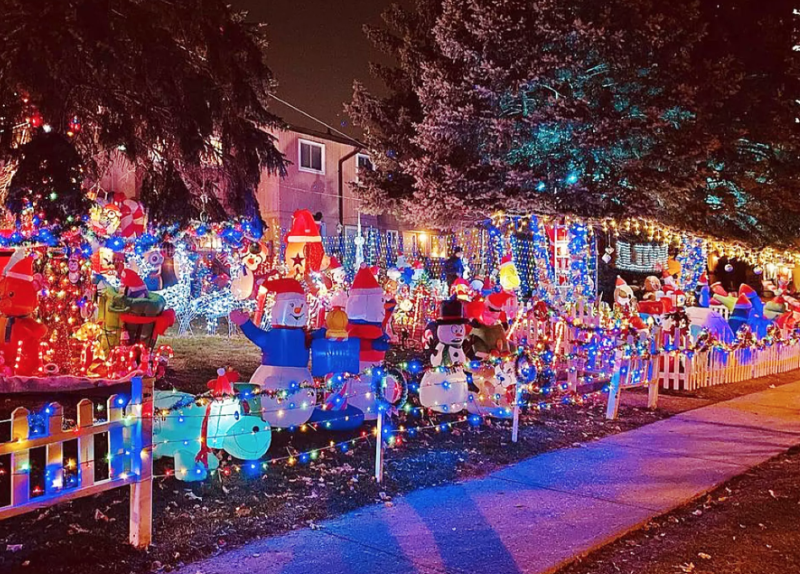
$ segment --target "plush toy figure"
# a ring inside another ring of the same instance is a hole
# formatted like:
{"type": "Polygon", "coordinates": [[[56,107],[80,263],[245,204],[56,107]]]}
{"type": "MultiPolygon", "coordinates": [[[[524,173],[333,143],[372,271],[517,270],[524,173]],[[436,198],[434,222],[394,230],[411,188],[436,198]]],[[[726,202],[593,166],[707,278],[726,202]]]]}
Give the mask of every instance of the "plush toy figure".
{"type": "Polygon", "coordinates": [[[42,282],[41,276],[33,274],[33,257],[25,257],[23,250],[18,250],[9,260],[0,278],[0,332],[2,339],[0,346],[5,365],[11,368],[15,375],[28,376],[41,375],[43,367],[39,354],[41,341],[47,336],[48,328],[32,317],[38,306],[38,295],[42,282]]]}
{"type": "Polygon", "coordinates": [[[153,458],[174,457],[175,478],[188,482],[204,480],[209,473],[220,466],[217,458],[203,447],[225,450],[230,455],[243,460],[257,460],[267,452],[271,442],[271,430],[269,424],[264,422],[260,415],[261,407],[259,399],[247,385],[234,385],[235,397],[215,398],[204,407],[197,405],[192,395],[170,391],[154,391],[155,414],[153,418],[153,458]]]}
{"type": "Polygon", "coordinates": [[[468,391],[467,377],[462,367],[467,361],[462,345],[465,341],[468,320],[464,317],[464,310],[462,301],[455,299],[442,302],[440,316],[435,323],[435,335],[432,346],[431,367],[447,367],[440,372],[435,369],[427,371],[423,376],[420,384],[419,397],[422,405],[438,412],[449,413],[459,412],[467,407],[468,391]]]}
{"type": "Polygon", "coordinates": [[[645,292],[642,298],[645,301],[655,301],[661,298],[663,294],[661,283],[657,276],[648,276],[644,282],[644,290],[645,292]]]}
{"type": "Polygon", "coordinates": [[[614,294],[614,309],[620,313],[623,317],[627,318],[629,323],[634,329],[639,330],[646,329],[646,325],[639,315],[638,310],[638,304],[631,288],[622,278],[618,276],[616,282],[614,294]]]}
{"type": "Polygon", "coordinates": [[[499,281],[503,289],[507,291],[512,291],[520,287],[521,281],[516,268],[513,262],[511,253],[508,253],[502,257],[499,272],[499,281]]]}
{"type": "Polygon", "coordinates": [[[348,332],[350,337],[360,340],[360,364],[361,380],[353,384],[351,390],[353,395],[349,403],[364,411],[366,420],[373,420],[377,418],[376,400],[372,387],[372,376],[364,374],[366,370],[382,363],[389,346],[389,339],[385,332],[386,310],[384,306],[384,293],[373,274],[368,267],[362,266],[356,275],[352,285],[346,308],[348,319],[348,332]]]}
{"type": "Polygon", "coordinates": [[[300,283],[296,279],[285,278],[265,282],[264,287],[276,293],[272,314],[272,329],[266,331],[256,326],[245,312],[233,311],[229,318],[239,326],[246,337],[262,350],[262,364],[252,376],[250,382],[272,393],[285,392],[286,396],[262,397],[265,420],[275,427],[289,427],[301,425],[308,421],[316,403],[315,389],[300,387],[313,382],[309,368],[309,353],[306,327],[308,320],[308,305],[305,293],[300,283]]]}
{"type": "Polygon", "coordinates": [[[319,227],[311,212],[307,210],[296,210],[293,216],[291,229],[286,236],[286,245],[285,261],[292,277],[302,277],[307,272],[318,272],[322,270],[325,254],[319,227]]]}

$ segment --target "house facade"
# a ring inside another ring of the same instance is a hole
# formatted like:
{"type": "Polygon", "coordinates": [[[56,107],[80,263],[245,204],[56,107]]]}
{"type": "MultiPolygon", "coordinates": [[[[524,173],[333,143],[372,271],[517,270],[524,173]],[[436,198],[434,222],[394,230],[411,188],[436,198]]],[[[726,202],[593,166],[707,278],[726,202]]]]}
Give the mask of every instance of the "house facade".
{"type": "Polygon", "coordinates": [[[360,218],[362,228],[370,227],[388,231],[399,231],[398,223],[393,217],[361,214],[354,183],[358,181],[359,173],[372,168],[369,155],[352,140],[337,135],[298,128],[292,128],[275,134],[277,139],[276,146],[288,159],[287,174],[282,176],[264,174],[257,191],[262,217],[269,226],[275,229],[288,229],[291,224],[292,214],[299,209],[307,209],[322,216],[322,230],[324,236],[347,235],[355,235],[360,218]]]}

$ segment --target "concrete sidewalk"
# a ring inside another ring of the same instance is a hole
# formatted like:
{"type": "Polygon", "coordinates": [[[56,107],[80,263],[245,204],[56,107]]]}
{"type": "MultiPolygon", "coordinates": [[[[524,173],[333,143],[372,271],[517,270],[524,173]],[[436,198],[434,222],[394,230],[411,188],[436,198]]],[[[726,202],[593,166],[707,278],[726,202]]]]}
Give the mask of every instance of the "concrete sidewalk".
{"type": "Polygon", "coordinates": [[[479,479],[445,487],[424,489],[395,500],[394,507],[369,507],[321,524],[319,529],[299,531],[254,543],[182,569],[181,574],[245,572],[249,574],[451,574],[486,573],[501,574],[549,572],[641,525],[652,517],[662,514],[701,495],[729,479],[800,442],[800,382],[690,411],[622,434],[611,436],[582,446],[543,454],[479,479]]]}

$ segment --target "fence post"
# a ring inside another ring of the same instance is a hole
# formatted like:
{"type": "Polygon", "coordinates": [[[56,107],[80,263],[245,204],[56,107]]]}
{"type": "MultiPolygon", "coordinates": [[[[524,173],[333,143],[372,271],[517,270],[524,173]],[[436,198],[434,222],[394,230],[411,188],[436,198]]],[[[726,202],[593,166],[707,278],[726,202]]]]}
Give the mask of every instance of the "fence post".
{"type": "MultiPolygon", "coordinates": [[[[45,491],[49,494],[57,492],[63,488],[63,442],[50,443],[47,447],[47,467],[45,491]]],[[[49,404],[47,408],[48,418],[48,428],[49,436],[55,436],[62,433],[63,425],[63,409],[59,403],[54,402],[49,404]]]]}
{"type": "Polygon", "coordinates": [[[130,511],[129,538],[132,545],[138,548],[145,548],[150,545],[152,537],[152,450],[153,382],[151,378],[145,382],[140,376],[131,380],[131,392],[130,415],[135,419],[131,435],[131,472],[137,477],[130,487],[130,511]]]}
{"type": "Polygon", "coordinates": [[[519,423],[520,409],[520,387],[518,379],[515,383],[515,401],[513,409],[512,439],[512,442],[516,443],[518,440],[519,423]]]}
{"type": "MultiPolygon", "coordinates": [[[[10,466],[13,474],[11,478],[12,490],[11,506],[18,506],[27,502],[30,496],[29,467],[29,449],[12,452],[10,466]]],[[[29,411],[23,407],[18,407],[12,412],[11,421],[11,440],[24,444],[29,438],[29,423],[28,419],[29,411]]]]}
{"type": "Polygon", "coordinates": [[[621,388],[621,381],[623,377],[622,370],[626,367],[627,361],[623,359],[623,351],[617,350],[615,352],[614,367],[609,387],[609,392],[606,416],[607,419],[616,419],[618,415],[618,411],[621,388]]]}
{"type": "Polygon", "coordinates": [[[379,408],[376,429],[377,433],[376,440],[375,479],[378,484],[382,483],[383,475],[383,469],[384,449],[382,432],[383,434],[383,424],[384,412],[382,408],[379,408]]]}

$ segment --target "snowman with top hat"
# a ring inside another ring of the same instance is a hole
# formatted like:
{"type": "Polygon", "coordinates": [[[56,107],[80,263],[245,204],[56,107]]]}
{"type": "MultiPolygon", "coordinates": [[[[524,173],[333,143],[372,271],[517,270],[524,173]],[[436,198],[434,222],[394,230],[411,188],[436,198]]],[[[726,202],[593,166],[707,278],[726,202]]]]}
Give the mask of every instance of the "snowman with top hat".
{"type": "Polygon", "coordinates": [[[362,265],[354,279],[346,305],[346,311],[348,318],[348,335],[359,340],[359,362],[361,373],[360,379],[351,385],[352,396],[348,403],[364,412],[365,420],[374,420],[378,417],[376,390],[379,385],[385,397],[391,402],[399,396],[400,389],[393,377],[388,377],[379,366],[383,363],[385,354],[389,347],[389,340],[385,330],[389,315],[384,303],[384,293],[369,267],[362,265]]]}
{"type": "Polygon", "coordinates": [[[314,381],[308,368],[309,354],[307,330],[308,314],[308,305],[302,285],[296,280],[289,277],[265,282],[264,286],[275,294],[275,302],[271,310],[272,328],[265,331],[254,324],[246,312],[234,310],[229,318],[240,327],[244,335],[262,350],[262,362],[251,378],[250,383],[257,385],[265,392],[262,396],[263,419],[273,426],[286,428],[301,425],[308,421],[315,407],[316,395],[314,388],[309,388],[314,381]]]}
{"type": "Polygon", "coordinates": [[[433,410],[444,413],[457,413],[467,407],[468,393],[468,381],[462,366],[468,361],[462,347],[466,338],[468,321],[465,317],[463,302],[456,298],[441,302],[440,318],[435,322],[435,335],[431,344],[432,354],[430,360],[432,369],[425,372],[420,384],[419,397],[422,405],[433,410]]]}

